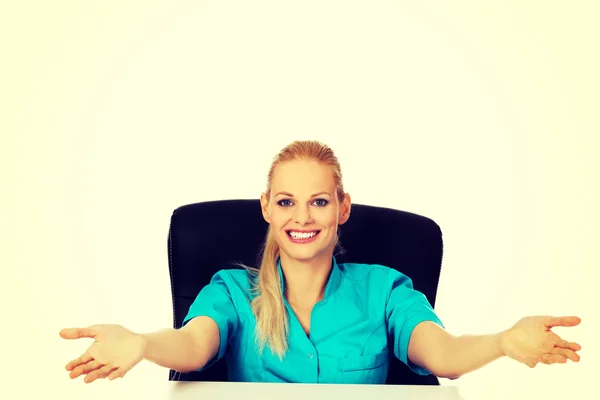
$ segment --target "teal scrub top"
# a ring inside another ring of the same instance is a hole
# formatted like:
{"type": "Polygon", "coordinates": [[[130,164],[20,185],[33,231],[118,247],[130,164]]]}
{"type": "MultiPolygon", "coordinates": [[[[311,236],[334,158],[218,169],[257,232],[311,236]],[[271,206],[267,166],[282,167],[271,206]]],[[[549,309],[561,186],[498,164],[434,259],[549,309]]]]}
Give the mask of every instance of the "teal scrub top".
{"type": "MultiPolygon", "coordinates": [[[[387,378],[390,356],[396,356],[417,374],[426,375],[431,373],[408,360],[408,345],[411,334],[416,325],[424,321],[431,321],[443,326],[427,299],[422,293],[414,289],[410,278],[394,269],[381,265],[349,263],[338,264],[333,256],[332,269],[324,294],[324,299],[316,304],[312,311],[309,338],[305,333],[288,302],[284,301],[289,317],[288,350],[282,361],[266,347],[260,356],[254,337],[256,320],[251,309],[250,274],[244,269],[221,270],[214,275],[210,283],[199,292],[183,322],[185,324],[195,317],[204,316],[212,318],[218,326],[220,334],[220,346],[216,357],[201,369],[208,368],[218,360],[225,356],[228,368],[229,380],[235,382],[259,382],[384,384],[387,378]]],[[[278,260],[279,275],[284,289],[285,278],[278,260]]]]}

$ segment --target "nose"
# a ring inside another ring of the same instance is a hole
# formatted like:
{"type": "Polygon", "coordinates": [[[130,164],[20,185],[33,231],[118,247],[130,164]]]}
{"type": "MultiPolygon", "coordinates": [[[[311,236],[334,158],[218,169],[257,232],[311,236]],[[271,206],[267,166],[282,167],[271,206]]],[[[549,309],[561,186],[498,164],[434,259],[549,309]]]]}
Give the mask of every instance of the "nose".
{"type": "Polygon", "coordinates": [[[296,223],[303,225],[304,225],[311,222],[311,216],[309,208],[306,206],[299,206],[295,208],[293,217],[296,223]]]}

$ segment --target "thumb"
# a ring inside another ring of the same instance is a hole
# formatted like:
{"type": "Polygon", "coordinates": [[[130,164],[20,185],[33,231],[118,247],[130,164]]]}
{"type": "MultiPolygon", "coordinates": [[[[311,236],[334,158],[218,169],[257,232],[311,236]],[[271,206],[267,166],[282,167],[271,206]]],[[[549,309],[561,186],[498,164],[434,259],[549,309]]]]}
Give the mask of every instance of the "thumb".
{"type": "Polygon", "coordinates": [[[558,326],[570,327],[579,325],[581,321],[580,317],[572,316],[564,316],[560,317],[547,317],[544,322],[547,328],[553,327],[558,326]]]}
{"type": "Polygon", "coordinates": [[[70,328],[62,329],[59,333],[60,336],[65,339],[91,338],[94,338],[96,335],[95,329],[89,327],[87,328],[70,328]]]}

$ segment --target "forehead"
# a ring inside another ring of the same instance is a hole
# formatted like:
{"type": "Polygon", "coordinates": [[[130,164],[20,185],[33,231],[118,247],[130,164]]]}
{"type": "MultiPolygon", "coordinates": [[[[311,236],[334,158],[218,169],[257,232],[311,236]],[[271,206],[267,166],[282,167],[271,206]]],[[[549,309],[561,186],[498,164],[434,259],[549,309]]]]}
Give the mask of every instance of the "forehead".
{"type": "Polygon", "coordinates": [[[314,161],[302,160],[295,160],[280,163],[274,168],[271,185],[271,189],[273,193],[284,191],[289,192],[295,195],[311,194],[321,191],[333,192],[335,188],[335,181],[331,167],[314,161]]]}

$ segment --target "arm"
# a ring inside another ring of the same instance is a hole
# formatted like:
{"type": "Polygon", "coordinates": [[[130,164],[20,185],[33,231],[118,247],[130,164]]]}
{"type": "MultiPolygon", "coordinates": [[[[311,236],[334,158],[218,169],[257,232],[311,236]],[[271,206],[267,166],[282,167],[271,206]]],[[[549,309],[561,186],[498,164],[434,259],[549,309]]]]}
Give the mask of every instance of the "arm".
{"type": "MultiPolygon", "coordinates": [[[[420,375],[438,374],[436,368],[426,355],[425,360],[416,357],[414,353],[421,354],[421,348],[428,346],[427,338],[421,339],[415,352],[415,331],[423,326],[429,326],[434,325],[444,332],[442,322],[437,316],[427,299],[422,293],[414,289],[410,278],[400,272],[390,269],[386,285],[389,292],[386,301],[386,315],[388,332],[392,345],[394,355],[414,372],[420,375]]],[[[447,339],[444,335],[440,340],[447,339]]],[[[434,330],[438,335],[440,331],[434,330]]]]}
{"type": "Polygon", "coordinates": [[[547,364],[564,363],[569,359],[575,362],[579,361],[579,355],[575,353],[581,349],[579,344],[565,341],[550,330],[555,326],[577,326],[581,320],[577,317],[553,317],[543,316],[523,318],[509,329],[495,334],[454,336],[448,333],[423,294],[413,289],[412,281],[406,276],[391,269],[388,281],[389,294],[386,306],[386,314],[389,334],[393,341],[394,354],[417,374],[426,374],[430,373],[443,378],[455,379],[466,373],[476,370],[503,356],[507,356],[532,368],[539,362],[547,364]]]}
{"type": "Polygon", "coordinates": [[[503,333],[484,335],[469,335],[455,336],[450,334],[440,326],[431,322],[426,321],[417,325],[412,332],[408,349],[408,357],[414,363],[430,371],[435,375],[442,378],[455,379],[467,373],[480,368],[491,362],[504,356],[500,344],[503,333]]]}
{"type": "Polygon", "coordinates": [[[237,336],[240,320],[230,289],[234,290],[237,283],[229,271],[222,270],[216,273],[209,284],[202,289],[190,307],[183,321],[183,327],[178,330],[168,330],[144,336],[148,344],[145,354],[145,358],[165,367],[167,362],[172,369],[182,372],[196,371],[208,368],[224,356],[231,341],[237,336]],[[176,336],[181,342],[181,347],[169,341],[176,336]]]}
{"type": "Polygon", "coordinates": [[[122,377],[144,358],[156,364],[182,372],[188,372],[206,368],[223,356],[230,339],[235,337],[239,322],[238,314],[229,292],[226,273],[216,273],[209,285],[202,289],[191,306],[183,322],[184,327],[177,329],[168,329],[146,334],[137,334],[119,325],[95,325],[85,328],[68,328],[60,331],[60,336],[66,339],[93,338],[94,342],[86,352],[66,365],[72,379],[84,374],[86,384],[101,378],[113,379],[122,377]]]}
{"type": "Polygon", "coordinates": [[[92,338],[94,341],[87,351],[77,358],[69,362],[65,367],[72,379],[85,375],[85,382],[89,383],[102,378],[107,378],[111,380],[124,377],[129,371],[143,359],[148,360],[162,366],[185,372],[203,368],[220,347],[220,332],[213,319],[206,317],[192,318],[185,327],[178,330],[168,329],[148,334],[137,334],[120,325],[112,324],[98,324],[83,328],[68,328],[60,331],[60,336],[66,339],[92,338]]]}
{"type": "Polygon", "coordinates": [[[219,329],[214,320],[208,317],[195,317],[181,329],[167,329],[152,333],[139,335],[144,339],[143,358],[158,365],[184,373],[201,369],[218,354],[220,342],[219,329]]]}
{"type": "Polygon", "coordinates": [[[550,330],[555,326],[577,326],[581,320],[577,317],[556,317],[535,316],[523,318],[509,329],[495,334],[481,335],[468,335],[454,336],[446,332],[442,327],[426,321],[419,324],[413,330],[408,348],[408,357],[412,362],[429,370],[437,376],[444,378],[455,379],[467,373],[478,369],[504,356],[508,356],[532,368],[539,362],[546,364],[564,363],[569,359],[575,362],[579,362],[579,355],[575,353],[581,349],[579,344],[565,341],[550,330]]]}

